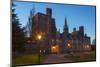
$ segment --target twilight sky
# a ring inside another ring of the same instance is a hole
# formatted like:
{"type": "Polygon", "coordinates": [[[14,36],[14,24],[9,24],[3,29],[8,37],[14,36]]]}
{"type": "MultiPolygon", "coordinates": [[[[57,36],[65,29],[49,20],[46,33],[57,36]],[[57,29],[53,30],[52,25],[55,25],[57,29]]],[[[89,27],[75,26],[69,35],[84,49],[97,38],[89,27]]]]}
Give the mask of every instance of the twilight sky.
{"type": "Polygon", "coordinates": [[[60,4],[48,3],[44,3],[38,2],[40,3],[36,2],[24,2],[20,1],[18,2],[14,1],[15,6],[16,5],[15,9],[16,9],[15,11],[18,15],[19,20],[23,27],[24,26],[27,24],[29,15],[30,15],[30,10],[31,12],[32,8],[35,8],[35,14],[38,12],[44,13],[45,15],[46,11],[46,8],[52,8],[52,17],[55,18],[57,30],[60,29],[60,32],[63,32],[63,28],[65,19],[66,16],[68,27],[69,27],[69,31],[70,33],[72,32],[74,27],[76,27],[77,31],[79,27],[80,26],[84,26],[84,30],[87,35],[91,37],[91,39],[92,41],[95,37],[95,25],[96,21],[95,17],[96,13],[96,7],[94,6],[86,6],[78,5],[64,4],[60,4]]]}

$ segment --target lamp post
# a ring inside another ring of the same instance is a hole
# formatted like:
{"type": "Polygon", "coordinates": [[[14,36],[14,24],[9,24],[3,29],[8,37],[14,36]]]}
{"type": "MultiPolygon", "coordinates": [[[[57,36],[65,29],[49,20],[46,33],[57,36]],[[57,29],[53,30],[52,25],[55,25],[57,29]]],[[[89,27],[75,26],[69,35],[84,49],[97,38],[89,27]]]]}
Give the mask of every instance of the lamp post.
{"type": "Polygon", "coordinates": [[[67,44],[68,48],[71,48],[71,46],[68,42],[68,46],[67,44]]]}
{"type": "Polygon", "coordinates": [[[69,54],[71,50],[71,44],[69,43],[67,44],[68,52],[69,54]]]}
{"type": "MultiPolygon", "coordinates": [[[[42,35],[38,34],[37,37],[38,40],[40,41],[42,39],[42,35]]],[[[39,48],[39,56],[38,54],[39,61],[39,65],[40,63],[40,43],[38,44],[39,48]]]]}

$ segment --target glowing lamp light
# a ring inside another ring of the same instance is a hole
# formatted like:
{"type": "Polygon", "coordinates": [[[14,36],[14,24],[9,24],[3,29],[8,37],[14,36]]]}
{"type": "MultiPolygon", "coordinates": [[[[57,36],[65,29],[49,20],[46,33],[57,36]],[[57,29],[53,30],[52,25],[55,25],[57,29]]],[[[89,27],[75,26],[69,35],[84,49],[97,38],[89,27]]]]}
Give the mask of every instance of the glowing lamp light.
{"type": "Polygon", "coordinates": [[[55,49],[57,47],[54,46],[51,48],[55,49]]]}
{"type": "Polygon", "coordinates": [[[72,45],[68,44],[68,48],[69,47],[72,45]]]}
{"type": "Polygon", "coordinates": [[[68,48],[71,48],[71,46],[68,42],[68,46],[67,44],[68,48]]]}
{"type": "Polygon", "coordinates": [[[39,41],[42,37],[41,35],[38,35],[38,36],[39,41]]]}

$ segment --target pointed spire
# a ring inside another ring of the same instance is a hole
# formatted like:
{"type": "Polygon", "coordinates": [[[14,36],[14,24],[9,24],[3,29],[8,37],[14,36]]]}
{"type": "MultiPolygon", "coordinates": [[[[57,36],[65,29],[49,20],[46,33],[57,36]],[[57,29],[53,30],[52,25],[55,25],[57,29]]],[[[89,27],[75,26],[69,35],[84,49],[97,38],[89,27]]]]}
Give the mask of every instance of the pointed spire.
{"type": "Polygon", "coordinates": [[[68,29],[67,20],[65,16],[65,19],[64,30],[65,33],[68,33],[69,30],[68,29]]]}
{"type": "Polygon", "coordinates": [[[67,21],[65,16],[65,25],[67,25],[67,21]]]}
{"type": "Polygon", "coordinates": [[[67,22],[66,16],[65,18],[65,27],[68,27],[67,22]]]}

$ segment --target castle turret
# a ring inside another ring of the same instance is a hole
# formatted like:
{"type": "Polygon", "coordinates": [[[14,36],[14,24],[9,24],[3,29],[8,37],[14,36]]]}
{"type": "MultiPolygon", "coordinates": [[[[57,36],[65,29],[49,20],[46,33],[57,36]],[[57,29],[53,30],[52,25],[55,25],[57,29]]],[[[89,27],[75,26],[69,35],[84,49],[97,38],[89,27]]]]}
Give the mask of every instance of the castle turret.
{"type": "Polygon", "coordinates": [[[51,8],[47,8],[46,10],[46,14],[50,16],[48,17],[52,17],[52,9],[51,8]]]}
{"type": "Polygon", "coordinates": [[[79,32],[82,37],[84,36],[84,26],[80,26],[79,28],[79,32]]]}

